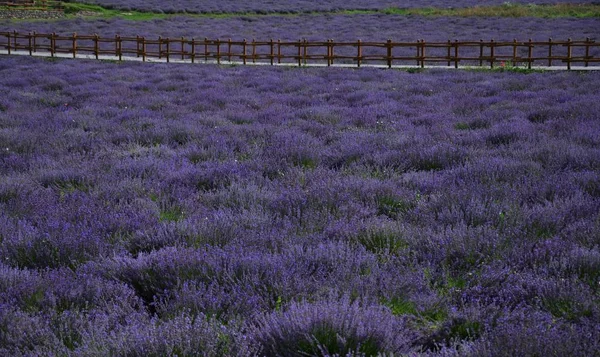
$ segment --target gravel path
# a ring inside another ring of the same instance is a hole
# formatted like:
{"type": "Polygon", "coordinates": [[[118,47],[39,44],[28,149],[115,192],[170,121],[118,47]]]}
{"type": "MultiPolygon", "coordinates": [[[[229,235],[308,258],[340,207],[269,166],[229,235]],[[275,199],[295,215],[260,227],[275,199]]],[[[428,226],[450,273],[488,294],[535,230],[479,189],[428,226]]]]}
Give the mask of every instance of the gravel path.
{"type": "MultiPolygon", "coordinates": [[[[199,59],[194,63],[199,64],[220,64],[226,66],[238,66],[242,65],[257,66],[273,66],[296,67],[298,63],[290,62],[271,65],[268,61],[261,61],[253,62],[249,61],[245,64],[240,61],[231,61],[221,60],[220,63],[215,60],[203,61],[199,59]]],[[[48,52],[36,52],[30,55],[28,51],[24,51],[20,50],[16,51],[12,50],[10,55],[42,57],[52,57],[69,59],[73,58],[73,54],[63,53],[57,53],[53,56],[48,52]]],[[[129,61],[140,62],[144,61],[142,57],[126,56],[121,57],[110,55],[99,55],[97,59],[107,61],[129,61]]],[[[164,63],[193,64],[190,59],[182,60],[171,58],[169,61],[165,58],[159,58],[147,57],[145,61],[151,63],[164,63]]],[[[568,67],[555,65],[551,67],[545,66],[533,66],[533,70],[558,71],[566,71],[568,67]]],[[[588,67],[580,66],[571,66],[571,71],[596,71],[600,70],[600,66],[592,66],[588,67]]],[[[427,64],[426,69],[443,69],[454,70],[455,66],[431,65],[427,64]]],[[[338,63],[331,65],[331,67],[348,68],[357,68],[356,64],[348,63],[338,63]]],[[[419,69],[418,65],[391,65],[395,69],[419,69]]],[[[363,63],[360,67],[377,68],[388,68],[388,66],[383,64],[373,64],[363,63]]],[[[75,58],[80,59],[96,59],[95,55],[77,53],[75,58]]],[[[487,69],[490,67],[479,67],[471,65],[459,65],[458,69],[487,69]]],[[[310,63],[308,64],[303,64],[302,67],[327,67],[326,63],[310,63]]],[[[9,55],[8,51],[4,49],[0,49],[0,56],[5,55],[9,55]]]]}
{"type": "Polygon", "coordinates": [[[0,19],[55,19],[64,18],[65,14],[61,11],[35,10],[9,10],[5,9],[0,11],[0,19]]]}

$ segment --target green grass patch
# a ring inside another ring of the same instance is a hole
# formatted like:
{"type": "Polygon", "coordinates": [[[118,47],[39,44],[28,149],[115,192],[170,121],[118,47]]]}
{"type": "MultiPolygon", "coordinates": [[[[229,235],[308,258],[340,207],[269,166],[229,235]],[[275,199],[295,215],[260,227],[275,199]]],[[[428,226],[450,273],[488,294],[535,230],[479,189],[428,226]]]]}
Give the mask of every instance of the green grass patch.
{"type": "Polygon", "coordinates": [[[415,203],[404,199],[386,195],[384,195],[377,198],[378,209],[377,212],[378,215],[384,215],[390,218],[395,219],[406,213],[415,207],[415,203]]]}
{"type": "Polygon", "coordinates": [[[467,123],[461,122],[454,124],[454,128],[457,130],[468,130],[470,129],[470,125],[467,123]]]}
{"type": "Polygon", "coordinates": [[[412,315],[416,316],[418,313],[416,306],[413,302],[402,298],[396,297],[390,298],[392,299],[382,301],[382,304],[390,308],[392,314],[397,316],[406,315],[412,315]]]}
{"type": "Polygon", "coordinates": [[[466,122],[460,122],[455,124],[454,127],[457,130],[471,130],[486,129],[490,127],[491,125],[487,120],[481,119],[476,119],[466,122]]]}
{"type": "Polygon", "coordinates": [[[448,312],[442,308],[431,308],[421,311],[418,310],[415,303],[402,297],[394,297],[390,299],[382,299],[381,304],[388,307],[394,316],[410,315],[418,317],[423,322],[427,324],[432,324],[436,326],[448,319],[448,312]]]}
{"type": "Polygon", "coordinates": [[[408,243],[399,234],[392,231],[387,231],[384,229],[375,229],[373,230],[367,230],[363,232],[360,232],[356,238],[357,242],[364,246],[369,251],[376,254],[390,254],[394,255],[409,247],[408,243]]]}
{"type": "Polygon", "coordinates": [[[495,6],[479,6],[464,8],[452,8],[448,9],[436,8],[417,8],[413,9],[397,8],[389,8],[382,11],[387,14],[410,16],[410,15],[442,17],[442,16],[465,17],[528,17],[551,18],[571,17],[578,18],[587,18],[600,17],[600,5],[596,4],[563,4],[545,5],[505,3],[503,5],[495,6]]]}
{"type": "Polygon", "coordinates": [[[40,311],[41,304],[44,298],[44,290],[38,289],[36,292],[29,295],[23,297],[22,301],[23,307],[22,307],[24,311],[32,313],[40,311]]]}
{"type": "Polygon", "coordinates": [[[458,277],[456,278],[448,276],[445,287],[449,290],[460,290],[464,289],[467,285],[467,280],[462,277],[458,277]]]}
{"type": "Polygon", "coordinates": [[[450,328],[450,337],[459,339],[464,340],[475,339],[480,336],[482,328],[479,322],[475,321],[463,320],[465,321],[460,321],[454,324],[450,328]]]}
{"type": "MultiPolygon", "coordinates": [[[[525,66],[518,66],[506,64],[502,67],[502,62],[495,62],[493,68],[490,68],[489,63],[483,66],[479,66],[465,67],[464,69],[468,71],[477,72],[506,72],[523,74],[542,73],[549,72],[549,70],[532,67],[533,68],[529,69],[525,66]]],[[[525,88],[516,88],[514,90],[522,90],[525,88]]]]}
{"type": "Polygon", "coordinates": [[[593,311],[589,308],[580,305],[572,301],[566,299],[544,298],[543,301],[543,305],[545,309],[551,313],[554,317],[561,318],[565,319],[569,321],[577,321],[581,318],[589,318],[593,316],[593,311]]]}
{"type": "Polygon", "coordinates": [[[175,222],[179,221],[183,218],[184,214],[183,212],[180,208],[176,207],[172,207],[172,208],[164,210],[161,211],[159,217],[160,221],[168,221],[175,222]]]}
{"type": "Polygon", "coordinates": [[[86,4],[66,2],[62,2],[62,7],[65,14],[75,14],[83,11],[92,12],[96,12],[99,14],[107,14],[112,13],[112,11],[97,5],[86,4]]]}
{"type": "Polygon", "coordinates": [[[311,170],[315,169],[318,165],[318,163],[315,159],[306,157],[302,157],[297,164],[303,168],[310,170],[311,170]]]}
{"type": "Polygon", "coordinates": [[[542,72],[542,70],[532,68],[528,68],[528,63],[513,63],[510,61],[501,61],[498,63],[496,63],[496,67],[492,68],[493,71],[502,72],[511,72],[515,73],[528,74],[533,73],[542,72]]]}
{"type": "Polygon", "coordinates": [[[112,17],[121,17],[135,21],[140,21],[165,18],[170,15],[149,12],[131,11],[126,11],[114,9],[108,9],[98,5],[85,4],[73,2],[63,2],[62,5],[63,10],[67,17],[75,17],[81,13],[86,13],[87,16],[92,18],[97,17],[103,18],[112,17]]]}
{"type": "Polygon", "coordinates": [[[422,318],[435,324],[438,324],[448,319],[448,313],[445,309],[441,308],[439,309],[429,309],[419,313],[419,314],[422,318]]]}
{"type": "Polygon", "coordinates": [[[435,273],[429,269],[424,269],[423,274],[424,272],[425,279],[429,282],[429,286],[441,296],[450,296],[465,289],[465,288],[469,286],[469,281],[470,277],[468,273],[464,275],[456,275],[446,271],[438,273],[435,273]]]}
{"type": "Polygon", "coordinates": [[[379,346],[376,340],[370,337],[364,340],[358,340],[353,336],[345,336],[341,333],[343,340],[340,339],[340,333],[330,326],[325,325],[321,325],[313,328],[310,334],[310,339],[304,339],[298,342],[298,352],[302,355],[320,355],[327,354],[345,356],[354,351],[359,353],[359,355],[372,356],[376,356],[381,354],[379,346]]]}

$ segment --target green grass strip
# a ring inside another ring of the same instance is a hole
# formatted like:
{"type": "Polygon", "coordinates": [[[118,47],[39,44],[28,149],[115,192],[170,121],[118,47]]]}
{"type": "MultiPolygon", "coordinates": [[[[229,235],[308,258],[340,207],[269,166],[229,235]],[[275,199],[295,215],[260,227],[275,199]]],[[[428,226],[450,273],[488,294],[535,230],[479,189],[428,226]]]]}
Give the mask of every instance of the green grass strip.
{"type": "Polygon", "coordinates": [[[516,18],[525,17],[552,18],[589,18],[600,17],[600,4],[569,4],[539,5],[531,4],[525,5],[509,3],[504,3],[503,5],[497,6],[478,6],[466,8],[454,8],[450,9],[428,8],[409,9],[389,8],[382,11],[387,14],[428,16],[439,17],[445,16],[464,17],[512,17],[516,18]]]}

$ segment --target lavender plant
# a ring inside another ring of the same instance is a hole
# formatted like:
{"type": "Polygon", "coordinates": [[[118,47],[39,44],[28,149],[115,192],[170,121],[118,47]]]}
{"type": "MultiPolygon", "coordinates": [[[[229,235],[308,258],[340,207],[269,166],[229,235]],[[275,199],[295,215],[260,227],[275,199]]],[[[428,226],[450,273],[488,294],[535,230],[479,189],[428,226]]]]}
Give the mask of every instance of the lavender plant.
{"type": "MultiPolygon", "coordinates": [[[[243,2],[232,0],[221,1],[217,3],[209,1],[197,1],[183,0],[164,2],[154,0],[148,1],[130,0],[126,1],[104,0],[86,0],[82,3],[98,4],[110,8],[129,10],[149,11],[163,13],[179,13],[183,12],[202,13],[235,13],[244,12],[267,13],[278,12],[291,13],[321,11],[358,10],[370,10],[383,9],[391,7],[409,8],[420,7],[448,7],[447,3],[439,0],[399,1],[384,0],[370,1],[359,0],[343,1],[336,0],[325,3],[308,0],[301,0],[282,2],[273,2],[261,0],[255,0],[243,2]]],[[[507,3],[500,0],[488,0],[482,1],[462,0],[451,3],[453,7],[468,7],[478,5],[501,5],[507,3]]],[[[548,0],[540,0],[530,1],[516,0],[509,3],[537,4],[554,4],[558,1],[548,0]]],[[[582,3],[582,0],[561,0],[560,3],[582,3]]]]}
{"type": "Polygon", "coordinates": [[[414,354],[428,356],[475,355],[594,355],[598,349],[599,311],[600,154],[598,73],[530,73],[427,70],[419,73],[370,69],[229,67],[99,62],[2,57],[0,67],[0,354],[15,355],[340,355],[414,354]]]}
{"type": "Polygon", "coordinates": [[[557,40],[593,38],[599,38],[598,26],[599,20],[595,18],[556,18],[550,19],[534,18],[470,17],[434,17],[370,14],[352,15],[333,14],[325,15],[311,15],[305,14],[293,16],[242,16],[221,18],[217,17],[200,18],[181,16],[171,18],[142,21],[130,21],[125,18],[93,19],[14,21],[0,19],[0,27],[7,31],[17,30],[23,32],[35,31],[44,33],[71,34],[75,32],[82,34],[90,34],[97,33],[103,36],[113,36],[118,33],[124,36],[133,36],[137,35],[155,38],[159,36],[175,38],[183,37],[201,39],[205,37],[240,40],[244,38],[262,40],[277,39],[295,41],[304,38],[317,41],[323,41],[329,38],[339,41],[384,41],[390,38],[396,41],[415,41],[422,38],[427,41],[468,40],[486,40],[511,41],[515,38],[521,41],[526,41],[530,38],[540,41],[547,41],[549,37],[557,40]]]}

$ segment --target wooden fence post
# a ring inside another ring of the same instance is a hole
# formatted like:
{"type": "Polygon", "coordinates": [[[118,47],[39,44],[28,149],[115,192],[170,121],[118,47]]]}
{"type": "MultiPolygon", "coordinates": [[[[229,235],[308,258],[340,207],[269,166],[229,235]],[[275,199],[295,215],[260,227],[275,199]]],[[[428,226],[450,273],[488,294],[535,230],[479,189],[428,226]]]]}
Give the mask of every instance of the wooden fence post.
{"type": "Polygon", "coordinates": [[[36,50],[36,31],[33,31],[33,51],[35,54],[36,50]]]}
{"type": "Polygon", "coordinates": [[[13,35],[14,48],[16,52],[18,49],[18,45],[17,41],[18,37],[18,34],[16,30],[13,31],[14,37],[13,35]]]}
{"type": "Polygon", "coordinates": [[[587,67],[588,67],[589,63],[589,50],[591,41],[589,37],[586,37],[585,52],[584,66],[587,67]]]}
{"type": "Polygon", "coordinates": [[[552,46],[553,46],[552,42],[552,38],[549,38],[549,43],[548,41],[549,46],[548,59],[548,66],[551,67],[552,65],[552,46]]]}
{"type": "Polygon", "coordinates": [[[231,38],[229,38],[228,41],[228,61],[231,62],[231,51],[232,45],[231,41],[232,42],[231,38]]]}
{"type": "Polygon", "coordinates": [[[458,65],[459,59],[458,61],[459,49],[458,40],[455,39],[454,48],[455,46],[455,57],[454,55],[455,69],[459,68],[458,67],[458,65]]]}
{"type": "Polygon", "coordinates": [[[191,43],[191,63],[195,63],[195,58],[196,54],[195,47],[195,40],[192,36],[191,43]]]}
{"type": "Polygon", "coordinates": [[[168,64],[170,61],[170,40],[168,36],[165,40],[166,44],[166,60],[168,64]]]}
{"type": "Polygon", "coordinates": [[[479,48],[480,46],[479,57],[479,66],[481,67],[483,66],[483,62],[484,46],[483,39],[480,39],[480,43],[479,48]]]}
{"type": "Polygon", "coordinates": [[[142,45],[142,56],[143,62],[146,62],[146,44],[145,37],[143,36],[141,37],[142,45]]]}
{"type": "Polygon", "coordinates": [[[494,40],[492,39],[491,38],[490,45],[490,68],[494,69],[495,53],[494,40]]]}
{"type": "Polygon", "coordinates": [[[118,35],[118,47],[119,57],[119,61],[122,61],[122,54],[123,56],[122,47],[122,39],[120,35],[118,35]]]}
{"type": "Polygon", "coordinates": [[[570,70],[571,70],[571,66],[572,50],[572,43],[571,38],[568,38],[567,45],[567,69],[570,70]]]}
{"type": "Polygon", "coordinates": [[[115,56],[118,56],[118,38],[119,34],[115,35],[114,46],[114,51],[115,56]]]}
{"type": "Polygon", "coordinates": [[[94,36],[94,50],[95,58],[98,59],[99,57],[99,36],[100,35],[96,34],[94,36]]]}
{"type": "Polygon", "coordinates": [[[335,55],[334,51],[335,43],[333,39],[330,39],[331,43],[330,55],[331,57],[331,65],[335,64],[334,63],[334,59],[335,55]]]}
{"type": "Polygon", "coordinates": [[[158,58],[161,59],[162,57],[162,38],[163,37],[159,36],[158,41],[158,58]]]}
{"type": "Polygon", "coordinates": [[[256,42],[254,38],[252,40],[252,63],[256,63],[256,42]]]}
{"type": "Polygon", "coordinates": [[[247,41],[244,37],[242,46],[243,48],[243,53],[242,57],[243,59],[243,64],[246,65],[247,63],[247,41]]]}
{"type": "Polygon", "coordinates": [[[326,42],[326,48],[327,52],[326,56],[327,64],[328,68],[331,65],[330,60],[331,60],[331,56],[330,51],[331,53],[330,43],[330,39],[327,39],[326,42]]]}
{"type": "Polygon", "coordinates": [[[9,32],[8,31],[6,35],[7,39],[7,49],[9,56],[11,53],[11,33],[9,32]]]}
{"type": "Polygon", "coordinates": [[[425,54],[426,56],[425,47],[425,40],[423,39],[421,39],[421,68],[424,68],[425,66],[425,54]]]}
{"type": "Polygon", "coordinates": [[[73,58],[76,58],[77,50],[77,35],[76,31],[73,35],[72,42],[72,46],[73,58]]]}
{"type": "Polygon", "coordinates": [[[221,42],[219,38],[216,39],[217,53],[216,51],[217,64],[221,65],[221,52],[220,50],[221,42]]]}
{"type": "Polygon", "coordinates": [[[50,40],[51,40],[50,48],[51,50],[51,57],[53,57],[55,56],[56,48],[56,33],[52,33],[51,36],[50,40]]]}
{"type": "Polygon", "coordinates": [[[358,52],[357,55],[357,66],[359,67],[361,66],[362,54],[361,40],[359,39],[358,38],[357,45],[358,52]]]}
{"type": "Polygon", "coordinates": [[[274,42],[272,38],[270,40],[270,64],[273,65],[274,63],[274,42]]]}
{"type": "Polygon", "coordinates": [[[517,64],[517,38],[513,39],[513,56],[512,63],[513,61],[513,66],[516,66],[517,64]]]}
{"type": "Polygon", "coordinates": [[[208,62],[208,53],[209,55],[208,48],[208,38],[204,38],[204,54],[205,62],[208,62]]]}
{"type": "Polygon", "coordinates": [[[278,64],[281,64],[281,41],[282,40],[278,39],[278,47],[277,52],[278,60],[278,64]]]}
{"type": "Polygon", "coordinates": [[[301,67],[302,65],[302,40],[298,40],[298,66],[301,67]]]}
{"type": "Polygon", "coordinates": [[[308,54],[307,47],[307,39],[304,39],[303,44],[304,42],[303,53],[303,61],[306,66],[307,63],[307,58],[308,54]]]}
{"type": "Polygon", "coordinates": [[[136,35],[136,58],[139,58],[140,56],[141,49],[140,48],[140,36],[138,35],[136,35]]]}
{"type": "Polygon", "coordinates": [[[117,50],[119,61],[122,61],[122,40],[120,35],[118,35],[116,36],[117,44],[117,50]]]}
{"type": "Polygon", "coordinates": [[[386,44],[387,50],[387,64],[388,68],[391,68],[392,66],[392,40],[390,39],[388,39],[386,44]]]}
{"type": "Polygon", "coordinates": [[[418,38],[416,48],[416,65],[419,66],[420,66],[421,47],[421,42],[418,38]]]}
{"type": "Polygon", "coordinates": [[[183,37],[181,37],[181,60],[183,61],[185,58],[185,38],[183,37]]]}
{"type": "Polygon", "coordinates": [[[31,57],[32,53],[32,35],[30,31],[28,34],[28,44],[29,54],[31,57]]]}
{"type": "Polygon", "coordinates": [[[533,60],[533,48],[532,39],[530,38],[528,42],[528,69],[531,69],[533,60]]]}

